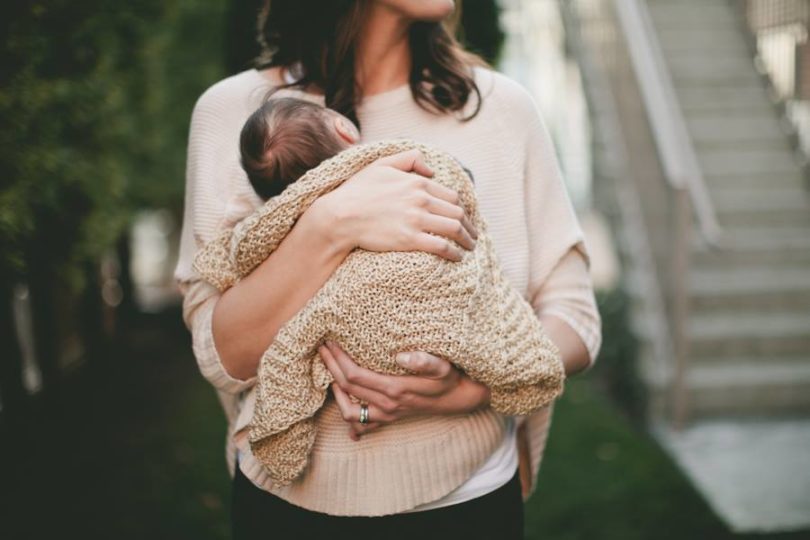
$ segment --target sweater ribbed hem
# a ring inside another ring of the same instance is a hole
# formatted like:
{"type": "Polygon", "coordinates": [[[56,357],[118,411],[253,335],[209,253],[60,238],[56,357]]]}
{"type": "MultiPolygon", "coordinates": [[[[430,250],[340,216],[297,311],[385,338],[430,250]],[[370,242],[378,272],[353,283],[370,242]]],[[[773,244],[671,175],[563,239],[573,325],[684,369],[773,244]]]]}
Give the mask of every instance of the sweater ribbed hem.
{"type": "Polygon", "coordinates": [[[240,469],[258,487],[266,490],[295,505],[309,510],[333,515],[352,516],[378,516],[398,513],[441,498],[460,486],[485,462],[505,436],[505,418],[488,408],[470,414],[445,417],[423,417],[389,425],[367,434],[358,443],[349,439],[347,426],[334,402],[329,400],[317,418],[319,435],[308,466],[301,478],[287,487],[275,487],[260,462],[253,456],[245,437],[238,438],[237,446],[241,449],[240,469]]]}

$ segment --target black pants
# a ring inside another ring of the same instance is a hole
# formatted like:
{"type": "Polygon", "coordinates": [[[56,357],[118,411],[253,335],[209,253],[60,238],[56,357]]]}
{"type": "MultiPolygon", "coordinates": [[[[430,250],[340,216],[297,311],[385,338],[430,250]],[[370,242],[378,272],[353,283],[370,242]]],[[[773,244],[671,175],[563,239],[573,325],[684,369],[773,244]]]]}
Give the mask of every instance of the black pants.
{"type": "Polygon", "coordinates": [[[243,474],[237,465],[232,491],[231,516],[233,540],[271,539],[380,540],[406,539],[411,540],[452,539],[477,540],[523,540],[523,507],[519,478],[517,472],[507,484],[483,496],[458,504],[430,510],[377,517],[355,517],[333,516],[304,509],[291,504],[253,485],[243,474]]]}

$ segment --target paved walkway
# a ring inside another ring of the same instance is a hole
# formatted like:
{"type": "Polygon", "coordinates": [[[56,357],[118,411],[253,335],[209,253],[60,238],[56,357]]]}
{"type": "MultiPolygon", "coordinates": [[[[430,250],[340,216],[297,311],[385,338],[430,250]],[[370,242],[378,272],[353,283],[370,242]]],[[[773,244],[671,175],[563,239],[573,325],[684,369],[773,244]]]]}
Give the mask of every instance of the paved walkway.
{"type": "Polygon", "coordinates": [[[668,449],[706,498],[715,511],[737,532],[763,532],[797,530],[810,528],[810,420],[742,421],[723,420],[703,421],[678,433],[664,427],[657,428],[656,432],[663,445],[668,449]]]}

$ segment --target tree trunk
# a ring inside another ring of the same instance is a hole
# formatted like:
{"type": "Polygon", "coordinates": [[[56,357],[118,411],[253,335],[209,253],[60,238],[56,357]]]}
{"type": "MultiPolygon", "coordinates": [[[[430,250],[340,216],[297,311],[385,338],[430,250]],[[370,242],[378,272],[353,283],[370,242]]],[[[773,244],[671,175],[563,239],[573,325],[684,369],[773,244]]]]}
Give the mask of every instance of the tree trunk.
{"type": "Polygon", "coordinates": [[[12,280],[4,279],[0,285],[0,304],[2,311],[0,318],[0,343],[3,343],[3,353],[0,362],[0,400],[2,400],[4,424],[15,426],[21,422],[24,416],[27,403],[27,393],[23,385],[22,372],[22,356],[15,325],[13,309],[13,290],[12,280]]]}
{"type": "Polygon", "coordinates": [[[59,354],[58,327],[56,319],[55,298],[57,279],[54,261],[49,260],[47,250],[34,246],[29,250],[27,265],[28,270],[27,274],[31,301],[32,325],[36,358],[42,377],[42,385],[43,395],[47,401],[56,401],[60,393],[61,379],[59,364],[59,354]]]}
{"type": "Polygon", "coordinates": [[[107,347],[108,337],[104,327],[100,277],[98,264],[94,261],[89,261],[84,265],[85,285],[81,299],[81,325],[80,329],[85,358],[88,364],[92,368],[98,367],[103,362],[107,347]]]}
{"type": "Polygon", "coordinates": [[[115,330],[114,334],[116,339],[121,337],[123,331],[132,323],[137,312],[135,298],[134,283],[131,273],[131,262],[130,233],[128,227],[119,239],[116,245],[116,252],[120,268],[120,272],[118,279],[122,294],[121,301],[117,308],[115,330]]]}

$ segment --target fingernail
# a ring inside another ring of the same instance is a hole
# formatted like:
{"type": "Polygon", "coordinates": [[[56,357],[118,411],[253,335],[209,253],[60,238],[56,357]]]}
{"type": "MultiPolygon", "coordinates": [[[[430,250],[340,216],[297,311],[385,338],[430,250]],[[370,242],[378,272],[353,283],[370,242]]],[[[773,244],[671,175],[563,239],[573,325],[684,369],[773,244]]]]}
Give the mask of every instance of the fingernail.
{"type": "Polygon", "coordinates": [[[403,367],[409,367],[411,360],[411,353],[403,352],[396,355],[396,359],[397,363],[403,367]]]}

